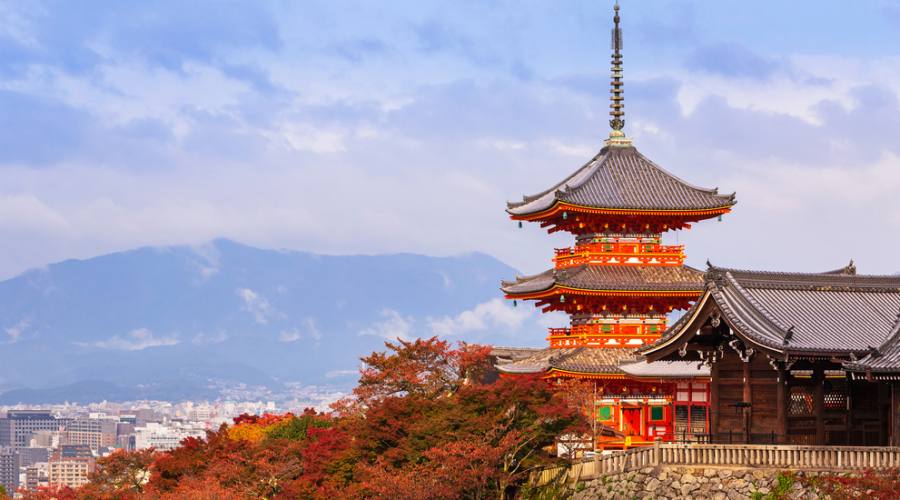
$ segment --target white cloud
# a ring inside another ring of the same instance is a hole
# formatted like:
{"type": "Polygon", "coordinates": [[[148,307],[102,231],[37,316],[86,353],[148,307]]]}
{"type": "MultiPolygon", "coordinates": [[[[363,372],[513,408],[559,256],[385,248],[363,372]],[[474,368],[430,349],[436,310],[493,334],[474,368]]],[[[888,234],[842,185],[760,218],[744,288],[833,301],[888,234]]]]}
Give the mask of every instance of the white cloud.
{"type": "Polygon", "coordinates": [[[282,342],[294,342],[300,340],[303,336],[301,332],[297,329],[292,329],[290,330],[284,330],[279,333],[278,341],[282,342]]]}
{"type": "MultiPolygon", "coordinates": [[[[284,125],[274,132],[265,133],[271,140],[286,146],[290,149],[297,151],[305,151],[320,154],[338,153],[346,150],[345,139],[348,134],[347,131],[335,129],[325,129],[306,124],[289,123],[284,125]]],[[[363,134],[363,138],[375,137],[370,134],[363,134]]]]}
{"type": "Polygon", "coordinates": [[[143,328],[133,330],[123,337],[116,335],[106,340],[87,344],[83,343],[78,343],[78,345],[88,345],[103,349],[133,351],[141,350],[152,347],[177,345],[180,341],[174,336],[163,337],[156,337],[149,329],[143,328]]]}
{"type": "Polygon", "coordinates": [[[313,318],[305,318],[302,323],[302,327],[284,330],[279,333],[278,340],[281,342],[295,342],[304,338],[308,338],[317,342],[322,339],[322,334],[317,327],[313,318]]]}
{"type": "Polygon", "coordinates": [[[333,370],[326,372],[325,377],[330,379],[333,378],[340,378],[344,377],[355,376],[359,374],[359,370],[355,369],[348,369],[344,370],[333,370]]]}
{"type": "Polygon", "coordinates": [[[386,319],[376,322],[371,326],[360,331],[358,335],[369,336],[376,336],[391,340],[410,340],[413,335],[414,318],[408,316],[404,317],[397,311],[390,309],[385,309],[379,314],[386,319]]]}
{"type": "Polygon", "coordinates": [[[6,328],[4,330],[8,337],[7,343],[14,343],[18,341],[30,325],[30,321],[26,319],[18,321],[14,326],[6,328]]]}
{"type": "Polygon", "coordinates": [[[459,335],[476,331],[482,331],[490,329],[512,331],[519,329],[525,321],[531,317],[534,312],[529,308],[522,307],[520,308],[514,307],[507,301],[497,298],[474,307],[455,316],[446,316],[439,318],[428,318],[428,326],[433,335],[448,336],[459,335]]]}
{"type": "Polygon", "coordinates": [[[235,293],[243,300],[243,308],[254,316],[255,321],[259,324],[267,324],[269,320],[275,313],[267,299],[258,293],[248,288],[238,288],[235,293]]]}
{"type": "Polygon", "coordinates": [[[229,339],[229,335],[223,331],[219,331],[213,334],[199,334],[194,336],[191,340],[194,344],[215,344],[223,342],[229,339]]]}

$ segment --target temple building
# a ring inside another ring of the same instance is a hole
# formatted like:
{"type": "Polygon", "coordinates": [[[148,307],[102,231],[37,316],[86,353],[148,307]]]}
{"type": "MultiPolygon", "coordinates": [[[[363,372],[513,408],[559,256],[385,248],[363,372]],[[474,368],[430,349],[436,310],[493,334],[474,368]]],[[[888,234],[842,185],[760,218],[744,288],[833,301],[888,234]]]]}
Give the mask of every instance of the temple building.
{"type": "Polygon", "coordinates": [[[572,174],[545,191],[508,204],[507,212],[514,221],[538,223],[549,232],[564,231],[574,235],[574,247],[556,250],[551,270],[501,283],[502,292],[517,305],[519,301],[531,301],[544,312],[563,311],[571,317],[567,328],[550,328],[546,349],[495,349],[501,375],[538,374],[550,378],[574,378],[594,381],[597,395],[594,417],[614,432],[595,444],[601,448],[640,445],[659,437],[666,440],[689,439],[708,434],[709,371],[682,360],[649,365],[641,361],[634,351],[659,339],[667,327],[667,316],[674,311],[688,309],[705,291],[703,272],[684,265],[684,246],[663,244],[662,233],[690,228],[693,223],[727,214],[736,203],[734,195],[694,186],[669,173],[639,152],[625,133],[620,17],[616,4],[612,34],[611,131],[600,152],[572,174]]]}
{"type": "Polygon", "coordinates": [[[657,342],[639,349],[648,361],[686,360],[710,367],[711,373],[710,431],[713,443],[774,443],[832,445],[900,446],[900,276],[859,276],[852,262],[846,267],[826,273],[794,273],[747,271],[710,266],[706,273],[703,297],[657,342]]]}

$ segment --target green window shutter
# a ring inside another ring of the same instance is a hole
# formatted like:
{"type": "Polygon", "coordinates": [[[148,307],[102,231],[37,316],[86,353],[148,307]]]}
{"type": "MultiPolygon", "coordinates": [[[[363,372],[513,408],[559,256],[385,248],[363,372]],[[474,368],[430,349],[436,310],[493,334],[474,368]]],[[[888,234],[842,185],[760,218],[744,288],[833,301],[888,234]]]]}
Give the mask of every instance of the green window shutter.
{"type": "Polygon", "coordinates": [[[613,328],[612,329],[612,325],[608,324],[604,324],[603,326],[602,324],[602,331],[603,333],[607,333],[612,332],[613,328]]]}
{"type": "Polygon", "coordinates": [[[660,421],[664,419],[664,406],[650,406],[650,420],[655,421],[660,421]]]}
{"type": "Polygon", "coordinates": [[[598,420],[603,421],[607,421],[612,420],[613,416],[612,412],[613,408],[610,406],[600,406],[598,413],[598,420]]]}

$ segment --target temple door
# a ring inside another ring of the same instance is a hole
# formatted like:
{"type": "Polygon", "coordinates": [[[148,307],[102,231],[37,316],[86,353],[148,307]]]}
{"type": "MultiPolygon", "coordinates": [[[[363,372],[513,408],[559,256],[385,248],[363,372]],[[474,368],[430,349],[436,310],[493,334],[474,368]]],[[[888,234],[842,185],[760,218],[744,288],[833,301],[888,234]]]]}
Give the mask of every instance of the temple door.
{"type": "Polygon", "coordinates": [[[642,408],[638,407],[627,407],[622,409],[623,425],[623,430],[626,436],[640,436],[641,432],[643,415],[642,408]]]}

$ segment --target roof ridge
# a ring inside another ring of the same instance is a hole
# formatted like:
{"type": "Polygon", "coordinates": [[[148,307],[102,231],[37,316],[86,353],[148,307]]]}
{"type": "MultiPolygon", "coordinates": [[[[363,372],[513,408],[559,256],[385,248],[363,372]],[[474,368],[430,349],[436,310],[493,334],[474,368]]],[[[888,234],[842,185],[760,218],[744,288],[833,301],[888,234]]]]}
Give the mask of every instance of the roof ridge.
{"type": "Polygon", "coordinates": [[[730,272],[729,272],[724,275],[731,285],[735,287],[742,299],[743,299],[750,303],[755,309],[761,313],[764,318],[779,329],[784,333],[794,325],[786,325],[780,321],[754,297],[733,277],[730,272]]]}
{"type": "MultiPolygon", "coordinates": [[[[560,189],[565,187],[569,181],[586,169],[591,167],[602,155],[604,158],[610,148],[604,147],[598,152],[592,158],[561,181],[549,188],[533,195],[524,195],[521,201],[508,201],[506,206],[510,209],[519,207],[527,204],[539,199],[560,189]]],[[[591,176],[585,176],[586,179],[591,176]]]]}
{"type": "Polygon", "coordinates": [[[816,279],[826,281],[850,283],[856,282],[862,284],[873,281],[896,282],[898,287],[900,287],[900,275],[874,274],[860,274],[848,272],[843,272],[852,266],[847,266],[837,270],[818,272],[757,270],[723,267],[713,265],[707,262],[708,266],[707,272],[731,273],[744,276],[737,276],[736,279],[744,278],[761,280],[767,277],[776,277],[805,278],[816,279]]]}
{"type": "Polygon", "coordinates": [[[662,173],[668,176],[690,188],[722,197],[728,197],[732,198],[736,195],[736,191],[728,195],[722,195],[718,193],[718,187],[712,188],[704,188],[687,181],[676,175],[647,157],[635,147],[632,147],[635,153],[662,173]]]}

